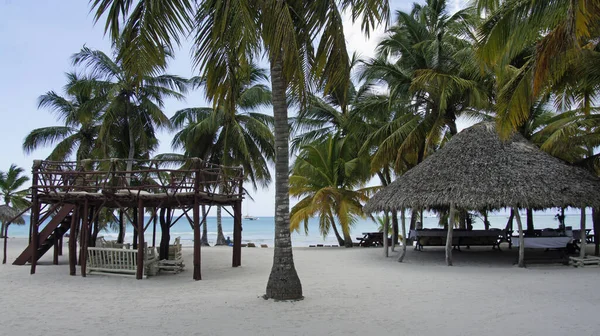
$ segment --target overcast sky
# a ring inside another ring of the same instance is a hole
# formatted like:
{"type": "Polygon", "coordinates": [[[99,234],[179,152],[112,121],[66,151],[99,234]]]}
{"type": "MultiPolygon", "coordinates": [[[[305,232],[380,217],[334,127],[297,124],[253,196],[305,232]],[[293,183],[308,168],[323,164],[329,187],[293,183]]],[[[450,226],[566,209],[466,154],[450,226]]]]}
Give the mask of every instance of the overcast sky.
{"type": "MultiPolygon", "coordinates": [[[[40,149],[27,156],[22,150],[22,141],[33,128],[60,125],[48,110],[37,110],[37,98],[46,92],[52,90],[62,93],[62,87],[66,84],[65,73],[72,70],[70,56],[79,51],[83,45],[110,53],[110,41],[104,36],[102,24],[94,25],[87,0],[0,0],[0,111],[2,126],[0,126],[0,171],[6,171],[12,163],[24,168],[29,174],[33,159],[44,159],[50,152],[50,148],[40,149]]],[[[358,50],[362,56],[372,56],[376,45],[383,34],[383,28],[376,31],[368,41],[364,38],[359,28],[346,19],[345,31],[350,51],[358,50]]],[[[243,214],[249,213],[256,216],[274,216],[274,188],[250,192],[255,201],[246,200],[243,205],[243,214]]],[[[190,43],[184,43],[169,67],[168,73],[188,77],[194,75],[190,60],[190,43]]],[[[168,118],[181,108],[206,105],[203,92],[198,91],[188,94],[186,101],[166,101],[165,112],[168,118]]],[[[171,152],[170,143],[172,135],[167,133],[159,134],[160,144],[158,153],[171,152]]],[[[390,0],[393,12],[400,10],[409,11],[415,1],[397,0],[390,0]]],[[[452,11],[463,6],[466,0],[448,0],[452,11]]]]}

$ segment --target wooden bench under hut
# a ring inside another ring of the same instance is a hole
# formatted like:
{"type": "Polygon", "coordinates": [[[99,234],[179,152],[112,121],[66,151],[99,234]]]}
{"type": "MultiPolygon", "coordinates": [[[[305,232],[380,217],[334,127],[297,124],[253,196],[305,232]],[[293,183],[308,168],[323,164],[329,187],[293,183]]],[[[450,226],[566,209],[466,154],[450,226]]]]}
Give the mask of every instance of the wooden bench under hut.
{"type": "MultiPolygon", "coordinates": [[[[69,260],[70,274],[75,276],[77,263],[81,268],[80,274],[85,277],[88,271],[103,271],[115,273],[115,269],[135,273],[137,280],[154,271],[146,267],[150,262],[159,265],[155,247],[156,219],[160,217],[163,237],[159,254],[174,253],[180,256],[182,246],[177,241],[173,249],[164,250],[169,244],[169,228],[182,217],[187,218],[194,231],[193,279],[201,280],[200,260],[201,256],[200,241],[200,224],[208,212],[201,214],[200,206],[232,206],[234,221],[232,267],[241,266],[242,213],[241,208],[243,197],[243,170],[239,167],[228,167],[210,164],[195,157],[179,161],[174,169],[174,161],[113,159],[105,160],[86,160],[71,162],[34,161],[31,194],[32,201],[30,229],[31,235],[30,244],[12,264],[19,265],[31,262],[31,274],[35,273],[38,259],[53,246],[57,252],[62,244],[62,237],[69,232],[69,260]],[[113,245],[109,248],[95,247],[99,214],[106,209],[111,211],[118,210],[120,220],[132,213],[130,220],[134,227],[134,250],[123,249],[122,242],[113,245]],[[152,246],[147,249],[144,234],[152,222],[154,228],[152,246]],[[146,224],[144,215],[148,211],[153,214],[146,224]],[[177,219],[173,220],[174,210],[182,213],[177,219]],[[81,254],[77,257],[77,245],[79,241],[81,254]]],[[[183,270],[183,262],[177,261],[170,266],[183,270]]],[[[163,261],[162,268],[167,266],[163,261]]]]}

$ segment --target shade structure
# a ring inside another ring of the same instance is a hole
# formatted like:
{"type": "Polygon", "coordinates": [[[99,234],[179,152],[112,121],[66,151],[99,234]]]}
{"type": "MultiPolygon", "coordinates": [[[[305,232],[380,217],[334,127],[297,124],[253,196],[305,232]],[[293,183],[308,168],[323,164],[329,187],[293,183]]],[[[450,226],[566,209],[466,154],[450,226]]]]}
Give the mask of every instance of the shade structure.
{"type": "Polygon", "coordinates": [[[555,207],[575,207],[580,208],[600,206],[600,179],[583,169],[572,166],[542,151],[519,134],[515,134],[505,141],[500,139],[493,123],[483,122],[466,129],[456,135],[442,148],[373,196],[363,209],[367,212],[384,211],[398,211],[408,208],[434,208],[450,210],[450,224],[447,231],[446,244],[446,260],[448,265],[452,265],[452,251],[453,213],[455,209],[496,209],[508,207],[516,210],[516,217],[519,230],[519,266],[524,267],[524,247],[522,226],[517,208],[541,209],[555,207]]]}
{"type": "Polygon", "coordinates": [[[398,211],[405,208],[448,208],[452,202],[459,209],[497,209],[507,207],[541,209],[555,207],[575,207],[600,206],[600,179],[583,169],[572,166],[542,151],[519,134],[515,134],[508,140],[502,141],[496,132],[494,123],[484,122],[475,125],[462,131],[456,135],[442,148],[373,196],[364,207],[366,212],[387,211],[398,211]]]}
{"type": "MultiPolygon", "coordinates": [[[[5,204],[6,205],[0,205],[0,222],[5,223],[19,215],[20,211],[17,210],[5,204]]],[[[15,224],[25,224],[25,222],[22,216],[21,216],[13,220],[14,225],[15,224]]]]}

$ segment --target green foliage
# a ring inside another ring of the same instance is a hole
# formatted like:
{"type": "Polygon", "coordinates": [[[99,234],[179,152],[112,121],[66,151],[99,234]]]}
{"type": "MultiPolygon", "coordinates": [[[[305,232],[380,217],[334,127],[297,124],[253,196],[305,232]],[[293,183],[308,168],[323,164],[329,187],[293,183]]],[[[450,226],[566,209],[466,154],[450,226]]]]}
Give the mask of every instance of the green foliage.
{"type": "Polygon", "coordinates": [[[29,189],[22,189],[25,183],[29,182],[29,177],[23,175],[24,169],[12,164],[6,172],[0,171],[0,193],[2,196],[4,204],[12,207],[17,210],[23,210],[31,205],[30,203],[26,198],[29,189]]]}

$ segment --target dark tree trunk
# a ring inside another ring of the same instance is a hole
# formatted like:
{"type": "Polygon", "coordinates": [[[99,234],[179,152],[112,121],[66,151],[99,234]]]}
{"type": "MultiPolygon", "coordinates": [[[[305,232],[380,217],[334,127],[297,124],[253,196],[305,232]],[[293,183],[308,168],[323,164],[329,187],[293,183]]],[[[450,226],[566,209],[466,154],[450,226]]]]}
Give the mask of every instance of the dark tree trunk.
{"type": "MultiPolygon", "coordinates": [[[[394,247],[398,244],[399,226],[398,215],[396,211],[394,211],[391,216],[392,220],[392,251],[394,251],[394,247]]],[[[405,237],[402,238],[405,239],[405,237]]]]}
{"type": "Polygon", "coordinates": [[[5,236],[5,231],[6,231],[5,227],[6,227],[4,222],[2,222],[1,227],[0,238],[4,238],[5,236]]]}
{"type": "Polygon", "coordinates": [[[344,246],[345,244],[344,240],[340,235],[336,225],[334,221],[335,220],[331,220],[331,225],[332,227],[337,240],[339,240],[338,241],[339,246],[344,246]]]}
{"type": "Polygon", "coordinates": [[[119,210],[119,231],[117,239],[117,243],[122,244],[124,243],[125,234],[126,230],[124,219],[124,215],[123,211],[124,211],[121,207],[119,210]]]}
{"type": "Polygon", "coordinates": [[[217,237],[216,241],[215,246],[226,245],[227,245],[227,243],[223,233],[222,222],[222,211],[221,206],[217,206],[217,219],[216,217],[217,223],[217,237]]]}
{"type": "Polygon", "coordinates": [[[133,249],[137,249],[138,245],[138,229],[137,231],[138,225],[138,219],[137,212],[138,214],[137,207],[134,207],[133,210],[132,222],[133,230],[133,249]]]}
{"type": "Polygon", "coordinates": [[[202,205],[202,231],[201,246],[210,246],[208,241],[207,232],[207,219],[206,206],[204,205],[202,205]]]}
{"type": "Polygon", "coordinates": [[[170,208],[160,208],[160,216],[161,238],[159,250],[159,259],[162,260],[168,259],[170,239],[170,233],[171,213],[170,208]]]}
{"type": "Polygon", "coordinates": [[[417,214],[418,213],[416,209],[411,209],[411,217],[410,226],[409,230],[416,230],[417,214]]]}
{"type": "Polygon", "coordinates": [[[528,235],[533,236],[534,232],[533,213],[533,209],[527,209],[526,214],[526,218],[527,222],[526,225],[527,229],[526,230],[528,234],[528,235]]]}
{"type": "Polygon", "coordinates": [[[275,132],[275,150],[276,154],[275,173],[275,224],[274,253],[273,264],[266,288],[265,299],[271,298],[281,300],[302,299],[302,286],[294,265],[290,231],[289,225],[289,125],[287,108],[286,91],[287,85],[283,76],[281,55],[276,59],[270,58],[273,109],[275,132]]]}
{"type": "Polygon", "coordinates": [[[485,210],[483,214],[484,218],[484,226],[485,230],[489,230],[490,228],[490,223],[488,219],[488,212],[486,211],[485,210]]]}
{"type": "Polygon", "coordinates": [[[509,231],[513,231],[513,221],[515,214],[514,215],[514,210],[511,208],[510,214],[507,223],[505,230],[509,231]]]}

